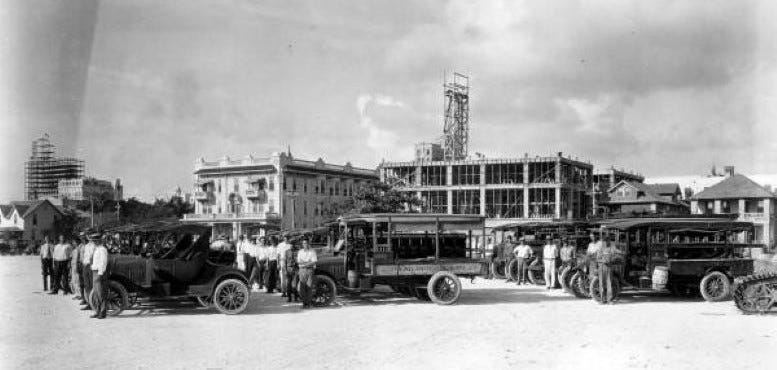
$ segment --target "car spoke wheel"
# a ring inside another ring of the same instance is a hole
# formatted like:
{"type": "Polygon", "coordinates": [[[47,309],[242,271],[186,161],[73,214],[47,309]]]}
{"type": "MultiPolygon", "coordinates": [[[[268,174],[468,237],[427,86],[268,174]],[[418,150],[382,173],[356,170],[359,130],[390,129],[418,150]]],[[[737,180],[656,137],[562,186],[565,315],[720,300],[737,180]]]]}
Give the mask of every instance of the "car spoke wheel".
{"type": "Polygon", "coordinates": [[[458,300],[461,294],[461,283],[459,279],[455,274],[445,271],[439,271],[432,276],[427,285],[427,293],[432,301],[438,304],[446,305],[454,303],[458,300]]]}
{"type": "Polygon", "coordinates": [[[335,282],[329,277],[325,275],[316,275],[314,278],[314,292],[312,300],[314,306],[326,306],[332,304],[336,298],[337,290],[335,282]]]}
{"type": "Polygon", "coordinates": [[[714,302],[725,300],[731,294],[731,284],[728,276],[718,271],[713,271],[708,274],[701,280],[699,288],[703,298],[707,301],[714,302]]]}
{"type": "Polygon", "coordinates": [[[590,298],[590,294],[589,290],[590,282],[587,275],[582,271],[577,271],[570,280],[570,285],[572,289],[573,294],[578,298],[590,298]]]}
{"type": "Polygon", "coordinates": [[[226,279],[218,284],[214,292],[213,304],[219,311],[225,314],[238,314],[244,311],[248,305],[250,294],[248,287],[244,282],[236,279],[226,279]]]}
{"type": "Polygon", "coordinates": [[[515,259],[511,259],[513,260],[510,260],[505,269],[505,275],[508,280],[517,281],[518,281],[519,277],[518,270],[518,261],[515,259]]]}

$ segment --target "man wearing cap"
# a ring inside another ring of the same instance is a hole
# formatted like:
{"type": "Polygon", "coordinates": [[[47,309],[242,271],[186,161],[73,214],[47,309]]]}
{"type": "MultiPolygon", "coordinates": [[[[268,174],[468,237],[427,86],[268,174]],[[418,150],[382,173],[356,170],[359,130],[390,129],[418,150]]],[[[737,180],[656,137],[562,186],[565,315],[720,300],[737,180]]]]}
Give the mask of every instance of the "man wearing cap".
{"type": "Polygon", "coordinates": [[[106,317],[107,309],[106,299],[107,291],[107,277],[108,251],[104,244],[105,236],[101,239],[95,235],[96,243],[91,264],[92,273],[93,277],[94,305],[95,314],[92,315],[91,318],[103,319],[106,317]]]}
{"type": "Polygon", "coordinates": [[[613,280],[613,269],[619,262],[619,253],[608,235],[605,235],[605,237],[596,253],[596,259],[598,271],[599,284],[599,288],[603,304],[613,304],[613,295],[614,297],[612,278],[613,280]]]}
{"type": "Polygon", "coordinates": [[[238,241],[236,245],[236,268],[240,270],[244,271],[250,274],[250,270],[246,268],[246,258],[248,257],[247,248],[248,243],[245,239],[245,235],[241,234],[238,238],[238,241]]]}
{"type": "MultiPolygon", "coordinates": [[[[52,258],[52,252],[53,246],[50,244],[48,236],[44,236],[44,243],[40,247],[41,268],[42,270],[44,292],[49,289],[49,281],[52,276],[53,265],[52,258]]],[[[52,286],[54,285],[52,281],[52,286]]]]}
{"type": "Polygon", "coordinates": [[[527,262],[531,257],[533,253],[531,247],[526,244],[524,236],[519,238],[519,243],[516,247],[513,252],[516,258],[517,263],[518,275],[518,280],[517,285],[528,284],[527,269],[527,262]]]}
{"type": "MultiPolygon", "coordinates": [[[[297,302],[300,298],[298,289],[297,288],[299,280],[299,266],[297,262],[298,252],[298,247],[294,244],[289,244],[289,248],[286,251],[283,258],[285,267],[285,274],[286,294],[287,302],[297,302]]],[[[288,243],[288,238],[284,236],[284,240],[288,243]]]]}
{"type": "Polygon", "coordinates": [[[298,252],[297,261],[299,268],[299,292],[303,302],[303,308],[307,308],[311,307],[313,290],[313,274],[317,261],[317,253],[311,248],[308,240],[303,238],[302,243],[303,249],[298,252]]]}
{"type": "Polygon", "coordinates": [[[258,274],[257,277],[259,284],[259,290],[264,289],[266,283],[267,275],[268,249],[265,237],[259,237],[256,252],[256,257],[255,257],[257,265],[256,269],[258,274]]]}
{"type": "Polygon", "coordinates": [[[65,242],[64,235],[59,235],[59,242],[54,247],[52,253],[54,276],[52,280],[52,291],[48,294],[57,294],[60,289],[66,294],[71,293],[67,279],[67,273],[68,265],[72,248],[69,243],[65,242]]]}
{"type": "Polygon", "coordinates": [[[553,240],[549,237],[547,237],[547,242],[543,249],[544,277],[546,289],[555,289],[556,285],[556,258],[558,258],[558,254],[557,239],[553,240]]]}
{"type": "Polygon", "coordinates": [[[277,288],[277,284],[278,264],[279,254],[278,250],[277,243],[273,237],[268,238],[268,245],[266,249],[267,265],[267,274],[266,272],[267,279],[265,285],[268,293],[273,293],[277,288]]]}
{"type": "Polygon", "coordinates": [[[282,297],[287,297],[286,271],[287,264],[285,263],[286,251],[292,247],[288,242],[288,237],[283,235],[282,242],[278,244],[278,254],[280,262],[279,261],[280,282],[282,297]]]}
{"type": "Polygon", "coordinates": [[[596,258],[596,254],[601,245],[601,241],[598,240],[598,236],[593,232],[589,234],[590,241],[587,247],[586,254],[585,258],[587,263],[587,267],[589,276],[593,276],[596,272],[596,265],[597,267],[596,258]]]}
{"type": "Polygon", "coordinates": [[[92,283],[93,281],[91,264],[93,255],[96,247],[95,241],[99,238],[99,234],[88,234],[88,242],[84,247],[81,255],[82,267],[82,271],[84,286],[81,303],[83,305],[87,305],[81,309],[84,310],[89,310],[91,305],[89,298],[92,288],[92,283]]]}
{"type": "Polygon", "coordinates": [[[573,267],[576,257],[576,252],[575,248],[573,244],[566,236],[563,240],[563,245],[559,253],[562,263],[562,267],[559,273],[563,274],[564,270],[568,269],[573,267]]]}

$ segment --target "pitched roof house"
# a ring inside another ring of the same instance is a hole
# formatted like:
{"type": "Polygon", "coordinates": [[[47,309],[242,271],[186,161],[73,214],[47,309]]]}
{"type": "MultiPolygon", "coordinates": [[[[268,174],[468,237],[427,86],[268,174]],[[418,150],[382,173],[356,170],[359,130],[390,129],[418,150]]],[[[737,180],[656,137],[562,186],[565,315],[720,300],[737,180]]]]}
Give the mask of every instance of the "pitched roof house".
{"type": "Polygon", "coordinates": [[[689,214],[688,205],[681,200],[681,191],[678,184],[646,184],[634,181],[628,181],[624,180],[611,187],[608,191],[608,202],[604,204],[608,209],[609,213],[650,213],[673,214],[689,214]]]}

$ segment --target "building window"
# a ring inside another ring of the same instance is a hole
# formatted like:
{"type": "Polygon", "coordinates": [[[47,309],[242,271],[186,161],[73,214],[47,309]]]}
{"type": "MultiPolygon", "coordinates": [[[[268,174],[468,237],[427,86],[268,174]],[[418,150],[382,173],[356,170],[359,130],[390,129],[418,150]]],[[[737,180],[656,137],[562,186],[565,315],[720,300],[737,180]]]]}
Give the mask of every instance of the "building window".
{"type": "Polygon", "coordinates": [[[303,193],[307,193],[308,189],[307,184],[308,186],[308,184],[307,180],[303,180],[303,193]]]}
{"type": "Polygon", "coordinates": [[[486,184],[518,184],[523,183],[523,163],[499,163],[495,164],[489,164],[485,166],[486,176],[486,184]]]}
{"type": "Polygon", "coordinates": [[[285,176],[283,179],[283,190],[286,191],[287,189],[287,179],[285,176]]]}
{"type": "Polygon", "coordinates": [[[303,201],[303,215],[306,216],[307,216],[308,212],[308,206],[307,201],[303,201]]]}
{"type": "Polygon", "coordinates": [[[33,225],[37,225],[37,214],[34,214],[33,217],[33,225]]]}
{"type": "Polygon", "coordinates": [[[397,182],[401,186],[412,186],[415,184],[416,174],[416,167],[395,167],[393,168],[388,168],[384,169],[384,178],[390,183],[397,182]]]}
{"type": "Polygon", "coordinates": [[[721,213],[731,213],[731,205],[729,200],[721,200],[721,213]]]}
{"type": "Polygon", "coordinates": [[[447,191],[422,191],[421,196],[422,206],[421,211],[425,213],[447,213],[447,191]]]}
{"type": "Polygon", "coordinates": [[[529,163],[529,183],[556,183],[555,173],[556,165],[556,161],[552,162],[535,162],[529,163]]]}
{"type": "Polygon", "coordinates": [[[538,189],[529,189],[529,218],[553,218],[555,214],[555,188],[540,188],[538,189]]]}
{"type": "Polygon", "coordinates": [[[218,182],[218,193],[221,193],[222,189],[221,179],[219,179],[218,182]]]}
{"type": "Polygon", "coordinates": [[[272,203],[270,203],[268,209],[269,207],[268,212],[270,213],[274,213],[274,204],[272,203]]]}
{"type": "Polygon", "coordinates": [[[458,190],[456,191],[452,191],[452,196],[453,214],[480,214],[480,190],[458,190]]]}
{"type": "Polygon", "coordinates": [[[456,165],[452,167],[452,185],[475,185],[480,184],[480,165],[456,165]]]}
{"type": "Polygon", "coordinates": [[[274,189],[274,178],[272,177],[271,176],[268,180],[268,190],[273,191],[274,189]]]}
{"type": "Polygon", "coordinates": [[[425,166],[421,168],[421,186],[441,186],[445,185],[446,175],[446,166],[425,166]]]}
{"type": "Polygon", "coordinates": [[[295,192],[297,191],[297,187],[296,178],[292,178],[292,191],[295,192]]]}
{"type": "Polygon", "coordinates": [[[486,201],[485,205],[486,209],[486,216],[493,218],[523,218],[523,208],[524,204],[523,197],[523,189],[486,189],[486,201]]]}

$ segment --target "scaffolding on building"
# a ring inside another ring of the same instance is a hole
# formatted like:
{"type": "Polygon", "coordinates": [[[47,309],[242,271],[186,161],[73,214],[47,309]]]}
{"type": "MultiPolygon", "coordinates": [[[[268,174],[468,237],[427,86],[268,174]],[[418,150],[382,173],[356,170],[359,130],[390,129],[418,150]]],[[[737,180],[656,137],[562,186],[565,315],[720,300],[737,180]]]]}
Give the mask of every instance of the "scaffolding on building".
{"type": "Polygon", "coordinates": [[[42,199],[48,197],[57,197],[59,180],[65,179],[82,178],[84,173],[84,161],[76,158],[61,158],[55,157],[55,147],[50,141],[48,134],[32,142],[31,158],[25,162],[25,196],[27,200],[33,200],[42,199]]]}
{"type": "Polygon", "coordinates": [[[455,72],[454,71],[452,81],[444,81],[445,99],[445,116],[442,142],[443,146],[445,160],[458,160],[465,159],[468,155],[469,121],[470,114],[469,109],[469,77],[455,72]]]}

